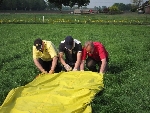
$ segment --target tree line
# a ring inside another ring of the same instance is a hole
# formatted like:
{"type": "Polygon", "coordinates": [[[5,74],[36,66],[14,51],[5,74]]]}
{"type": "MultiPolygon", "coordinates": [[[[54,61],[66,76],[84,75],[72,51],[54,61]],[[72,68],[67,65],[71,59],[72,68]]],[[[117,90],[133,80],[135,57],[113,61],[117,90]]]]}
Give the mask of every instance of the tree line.
{"type": "Polygon", "coordinates": [[[83,6],[87,6],[90,2],[90,0],[0,0],[0,10],[43,10],[48,9],[52,10],[53,9],[57,9],[61,10],[63,7],[68,6],[72,8],[75,4],[76,6],[77,4],[78,8],[83,6]]]}
{"type": "Polygon", "coordinates": [[[0,9],[3,10],[44,10],[46,7],[46,2],[43,0],[1,0],[0,3],[1,1],[0,5],[0,9]]]}
{"type": "MultiPolygon", "coordinates": [[[[52,10],[63,10],[68,9],[66,10],[73,8],[71,9],[77,8],[81,8],[81,7],[85,9],[86,8],[88,7],[86,7],[90,2],[90,0],[0,0],[0,10],[47,10],[45,9],[52,10]]],[[[131,10],[129,11],[133,11],[135,10],[136,12],[137,6],[143,2],[143,0],[132,0],[132,2],[133,4],[114,3],[111,7],[112,10],[117,10],[115,9],[122,11],[131,10]]],[[[100,10],[109,9],[106,6],[98,7],[95,6],[94,9],[100,10]]]]}

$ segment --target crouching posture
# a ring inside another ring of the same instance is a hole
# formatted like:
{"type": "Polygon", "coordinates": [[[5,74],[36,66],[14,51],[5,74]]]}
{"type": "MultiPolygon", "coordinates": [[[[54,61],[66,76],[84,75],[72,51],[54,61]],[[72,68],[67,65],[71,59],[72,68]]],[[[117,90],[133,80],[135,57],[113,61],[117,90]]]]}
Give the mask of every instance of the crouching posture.
{"type": "Polygon", "coordinates": [[[84,66],[86,62],[86,67],[91,71],[101,73],[105,73],[108,67],[108,53],[105,48],[102,44],[103,43],[97,42],[87,41],[84,46],[82,52],[82,56],[81,58],[82,62],[81,60],[80,70],[84,70],[84,66]]]}
{"type": "Polygon", "coordinates": [[[52,42],[50,41],[43,40],[39,38],[34,41],[33,50],[33,59],[34,63],[39,70],[43,73],[47,73],[52,74],[55,72],[57,73],[61,71],[62,68],[59,62],[58,61],[58,52],[56,48],[52,42]]]}
{"type": "Polygon", "coordinates": [[[70,36],[68,36],[64,39],[66,40],[61,41],[60,45],[59,46],[59,54],[60,62],[62,63],[63,67],[63,71],[71,71],[71,70],[75,71],[79,70],[80,64],[81,62],[82,48],[81,42],[76,39],[74,39],[70,36]]]}

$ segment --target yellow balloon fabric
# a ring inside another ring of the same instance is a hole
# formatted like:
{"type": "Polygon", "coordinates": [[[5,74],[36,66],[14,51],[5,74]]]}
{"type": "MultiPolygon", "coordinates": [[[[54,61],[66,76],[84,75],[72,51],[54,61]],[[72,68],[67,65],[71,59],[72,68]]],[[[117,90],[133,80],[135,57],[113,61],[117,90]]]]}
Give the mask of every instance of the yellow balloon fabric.
{"type": "Polygon", "coordinates": [[[3,103],[0,107],[0,113],[92,113],[92,109],[90,104],[95,95],[96,94],[103,89],[104,86],[103,81],[103,76],[104,75],[89,71],[73,71],[69,72],[63,72],[52,74],[42,74],[27,85],[15,88],[10,91],[7,96],[3,103]]]}

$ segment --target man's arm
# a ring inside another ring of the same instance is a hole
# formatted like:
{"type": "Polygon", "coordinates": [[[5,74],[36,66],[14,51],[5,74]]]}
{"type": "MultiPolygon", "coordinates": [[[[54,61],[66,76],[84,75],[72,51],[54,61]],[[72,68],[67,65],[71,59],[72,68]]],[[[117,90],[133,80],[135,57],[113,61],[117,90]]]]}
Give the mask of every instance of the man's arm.
{"type": "Polygon", "coordinates": [[[47,73],[43,68],[39,62],[38,60],[39,56],[38,51],[37,51],[35,46],[33,46],[33,59],[34,63],[39,70],[44,73],[47,73]]]}
{"type": "Polygon", "coordinates": [[[34,63],[38,69],[42,72],[46,73],[46,72],[41,65],[37,59],[33,59],[34,63]]]}
{"type": "Polygon", "coordinates": [[[77,61],[76,62],[73,70],[77,70],[80,65],[81,61],[82,52],[78,52],[77,55],[77,61]]]}
{"type": "Polygon", "coordinates": [[[63,52],[60,52],[59,55],[59,59],[60,61],[67,71],[71,71],[72,69],[68,64],[67,65],[64,59],[64,55],[63,52]]]}
{"type": "Polygon", "coordinates": [[[99,73],[105,73],[107,65],[107,61],[105,57],[104,59],[100,60],[103,62],[101,64],[99,73]]]}
{"type": "Polygon", "coordinates": [[[61,52],[59,54],[59,59],[62,65],[65,66],[66,64],[65,60],[64,59],[64,54],[65,53],[61,52]]]}
{"type": "Polygon", "coordinates": [[[59,48],[59,59],[62,65],[65,66],[66,64],[64,58],[64,44],[62,43],[60,43],[59,48]]]}
{"type": "Polygon", "coordinates": [[[99,73],[105,73],[106,71],[107,66],[108,66],[107,62],[107,58],[108,54],[105,48],[101,43],[98,48],[99,52],[99,56],[101,60],[102,63],[101,64],[99,73]]]}
{"type": "Polygon", "coordinates": [[[54,73],[54,71],[56,67],[58,58],[57,57],[58,56],[53,57],[52,64],[52,66],[50,68],[49,74],[50,72],[50,74],[54,73]]]}
{"type": "Polygon", "coordinates": [[[84,71],[85,61],[87,56],[87,52],[86,52],[85,48],[82,49],[81,62],[80,67],[80,71],[84,71]]]}
{"type": "Polygon", "coordinates": [[[84,71],[85,60],[82,60],[80,66],[80,71],[84,71]]]}

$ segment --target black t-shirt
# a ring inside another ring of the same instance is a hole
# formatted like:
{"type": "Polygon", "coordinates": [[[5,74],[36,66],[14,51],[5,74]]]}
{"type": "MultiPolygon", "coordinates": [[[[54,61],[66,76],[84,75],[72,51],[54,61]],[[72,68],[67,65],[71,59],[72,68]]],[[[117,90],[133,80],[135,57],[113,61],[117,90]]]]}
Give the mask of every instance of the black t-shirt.
{"type": "Polygon", "coordinates": [[[74,49],[73,47],[72,51],[69,51],[65,46],[65,39],[63,42],[62,40],[59,46],[59,52],[63,52],[65,55],[66,60],[65,58],[66,63],[71,64],[76,62],[77,58],[77,54],[78,52],[82,52],[82,47],[81,42],[76,39],[74,39],[74,49]]]}

